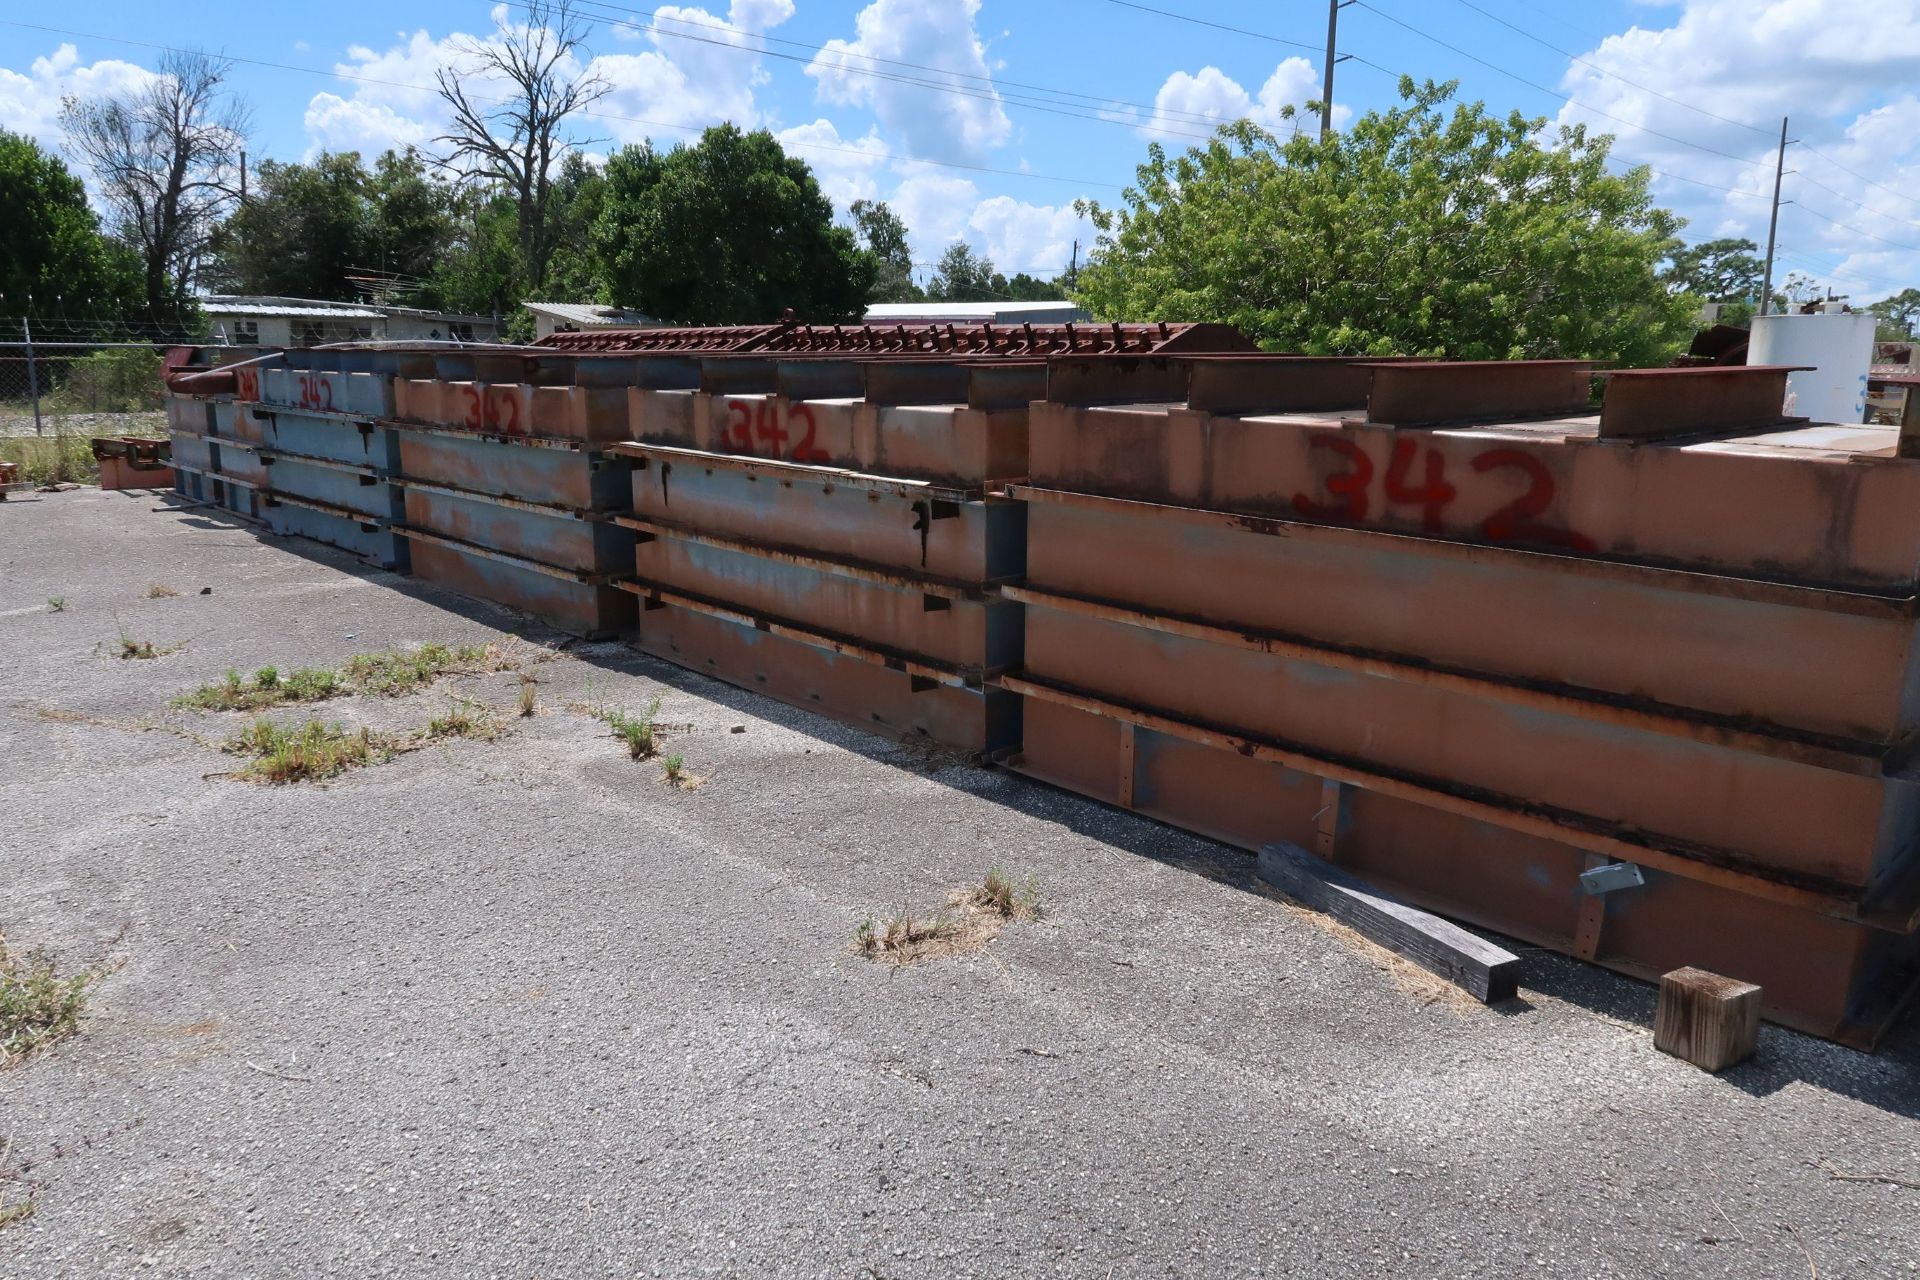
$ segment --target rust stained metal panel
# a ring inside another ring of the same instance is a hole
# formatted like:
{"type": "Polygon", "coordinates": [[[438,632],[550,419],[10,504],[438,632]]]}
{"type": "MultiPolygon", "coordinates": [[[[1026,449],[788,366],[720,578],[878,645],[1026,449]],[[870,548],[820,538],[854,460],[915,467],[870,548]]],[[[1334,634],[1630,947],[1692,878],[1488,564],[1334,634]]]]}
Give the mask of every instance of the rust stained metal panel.
{"type": "Polygon", "coordinates": [[[960,405],[983,410],[1025,409],[1032,401],[1045,398],[1048,365],[1041,361],[940,361],[901,358],[858,362],[864,384],[846,394],[874,405],[960,405]]]}
{"type": "Polygon", "coordinates": [[[639,646],[651,654],[741,687],[893,738],[926,738],[963,752],[982,753],[1012,744],[1018,737],[1019,700],[999,690],[967,688],[926,679],[767,631],[744,622],[663,602],[642,612],[639,646]]]}
{"type": "Polygon", "coordinates": [[[984,583],[1019,572],[1025,509],[1015,502],[956,501],[935,488],[908,482],[855,477],[845,473],[814,474],[704,456],[676,457],[654,451],[633,471],[633,507],[636,515],[714,534],[803,549],[818,555],[957,581],[984,583]]]}
{"type": "Polygon", "coordinates": [[[403,495],[407,526],[558,568],[589,574],[610,575],[625,572],[631,562],[634,541],[632,532],[605,522],[584,520],[526,504],[497,502],[481,495],[460,495],[441,488],[408,487],[403,495]]]}
{"type": "Polygon", "coordinates": [[[1882,825],[1920,824],[1920,792],[1910,783],[1835,772],[1541,708],[1496,703],[1456,690],[1408,683],[1028,604],[1024,675],[1253,737],[1288,742],[1307,752],[1367,769],[1495,797],[1506,809],[1533,807],[1595,829],[1633,829],[1673,849],[1699,849],[1705,859],[1745,864],[1753,874],[1860,889],[1884,859],[1899,854],[1882,841],[1882,825]]]}
{"type": "Polygon", "coordinates": [[[262,409],[257,416],[265,424],[261,442],[265,447],[307,456],[384,469],[392,466],[395,461],[391,433],[370,423],[290,410],[262,409]]]}
{"type": "Polygon", "coordinates": [[[634,441],[816,467],[831,467],[893,477],[933,480],[968,488],[1025,475],[1027,446],[1025,409],[986,410],[959,405],[878,405],[852,398],[799,400],[776,394],[743,391],[731,394],[635,391],[628,393],[634,441]]]}
{"type": "Polygon", "coordinates": [[[606,584],[558,576],[495,556],[486,556],[410,530],[408,536],[413,574],[459,592],[529,613],[552,625],[575,634],[597,638],[631,633],[635,623],[635,597],[606,584]]]}
{"type": "Polygon", "coordinates": [[[694,596],[723,601],[753,614],[785,619],[801,627],[843,637],[978,677],[1018,661],[1020,638],[1019,607],[985,599],[956,599],[950,594],[930,595],[909,585],[831,571],[824,567],[708,543],[658,535],[640,540],[633,553],[639,579],[694,596]]]}
{"type": "Polygon", "coordinates": [[[396,432],[401,468],[407,477],[469,491],[582,510],[616,510],[626,506],[630,483],[625,464],[596,453],[577,450],[538,448],[498,441],[405,430],[396,432]]]}
{"type": "Polygon", "coordinates": [[[1268,517],[1628,560],[1822,585],[1912,594],[1920,558],[1920,461],[1728,442],[1644,449],[1601,443],[1556,426],[1412,431],[1302,417],[1234,418],[1175,408],[1123,409],[1036,404],[1029,419],[1030,475],[1036,486],[1268,517]]]}
{"type": "Polygon", "coordinates": [[[1763,429],[1807,420],[1785,416],[1784,408],[1788,375],[1800,369],[1786,366],[1709,366],[1682,368],[1614,371],[1607,373],[1599,425],[1599,438],[1649,440],[1736,428],[1763,429]]]}
{"type": "Polygon", "coordinates": [[[1411,667],[1465,673],[1662,714],[1687,709],[1717,717],[1726,729],[1849,739],[1891,750],[1920,730],[1920,677],[1912,608],[1898,602],[1563,557],[1308,525],[1267,528],[1196,511],[1093,499],[1059,500],[1021,488],[1029,496],[1026,582],[1035,588],[1342,650],[1361,658],[1387,657],[1411,667]]]}
{"type": "Polygon", "coordinates": [[[1408,428],[1477,421],[1514,421],[1522,419],[1581,415],[1589,411],[1593,362],[1574,360],[1530,360],[1526,361],[1398,362],[1374,364],[1365,420],[1408,428]]]}

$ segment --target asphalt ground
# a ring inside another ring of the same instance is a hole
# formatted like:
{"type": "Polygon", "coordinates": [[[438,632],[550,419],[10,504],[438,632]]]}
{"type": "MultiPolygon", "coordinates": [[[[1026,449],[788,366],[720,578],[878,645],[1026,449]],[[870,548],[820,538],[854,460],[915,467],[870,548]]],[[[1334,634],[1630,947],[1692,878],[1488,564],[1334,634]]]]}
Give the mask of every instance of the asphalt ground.
{"type": "Polygon", "coordinates": [[[1920,1272],[1919,1039],[1912,1020],[1874,1057],[1768,1026],[1755,1060],[1715,1078],[1651,1048],[1652,988],[1532,949],[1521,1000],[1494,1010],[1412,994],[1378,957],[1262,892],[1245,855],[1005,774],[931,757],[608,645],[570,644],[514,615],[196,510],[168,511],[152,495],[86,490],[0,504],[0,932],[75,969],[107,963],[77,1036],[0,1074],[0,1204],[32,1198],[32,1215],[0,1228],[0,1276],[1469,1276],[1880,1277],[1920,1272]],[[405,700],[349,698],[316,709],[327,720],[405,730],[468,696],[500,709],[506,736],[434,745],[320,785],[269,787],[236,780],[218,745],[245,717],[169,710],[169,698],[232,669],[342,664],[350,655],[429,641],[495,644],[538,679],[539,715],[514,717],[515,672],[453,677],[405,700]],[[993,866],[1037,877],[1047,912],[974,952],[895,969],[851,953],[858,922],[933,907],[993,866]],[[654,697],[698,789],[670,787],[576,705],[642,708],[654,697]],[[171,653],[118,659],[121,633],[171,653]]]}

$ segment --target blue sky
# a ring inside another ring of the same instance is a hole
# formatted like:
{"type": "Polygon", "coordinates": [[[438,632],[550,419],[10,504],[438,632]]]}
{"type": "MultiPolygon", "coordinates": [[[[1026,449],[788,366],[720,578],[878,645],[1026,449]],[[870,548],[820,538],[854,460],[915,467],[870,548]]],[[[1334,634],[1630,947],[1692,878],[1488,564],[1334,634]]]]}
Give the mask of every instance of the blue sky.
{"type": "MultiPolygon", "coordinates": [[[[1279,107],[1318,95],[1327,14],[1317,0],[960,0],[739,0],[649,8],[581,0],[593,70],[615,86],[580,129],[594,151],[647,138],[667,147],[722,119],[772,129],[814,168],[840,208],[857,197],[887,199],[908,221],[920,261],[965,237],[1007,271],[1056,274],[1092,234],[1071,208],[1076,196],[1113,201],[1153,136],[1176,148],[1241,114],[1283,129],[1279,107]]],[[[1394,100],[1394,73],[1461,81],[1461,96],[1614,133],[1621,161],[1654,165],[1658,197],[1690,218],[1688,237],[1764,236],[1779,117],[1793,117],[1777,279],[1796,270],[1864,301],[1920,282],[1920,0],[1592,0],[1363,0],[1342,10],[1336,121],[1394,100]]],[[[232,81],[253,108],[252,156],[297,160],[325,148],[375,151],[434,137],[441,121],[432,72],[525,10],[484,0],[329,0],[325,5],[107,0],[73,8],[0,1],[0,123],[58,146],[58,99],[137,83],[171,44],[235,58],[232,81]]]]}

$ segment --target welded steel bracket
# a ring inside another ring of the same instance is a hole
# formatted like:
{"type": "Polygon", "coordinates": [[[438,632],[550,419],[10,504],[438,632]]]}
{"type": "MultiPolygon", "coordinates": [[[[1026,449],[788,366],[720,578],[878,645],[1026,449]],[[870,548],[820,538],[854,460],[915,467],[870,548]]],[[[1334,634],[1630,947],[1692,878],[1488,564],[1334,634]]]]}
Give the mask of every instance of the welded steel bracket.
{"type": "Polygon", "coordinates": [[[1600,865],[1582,872],[1579,877],[1582,890],[1585,894],[1595,896],[1643,886],[1645,882],[1640,866],[1629,862],[1617,862],[1600,865]]]}

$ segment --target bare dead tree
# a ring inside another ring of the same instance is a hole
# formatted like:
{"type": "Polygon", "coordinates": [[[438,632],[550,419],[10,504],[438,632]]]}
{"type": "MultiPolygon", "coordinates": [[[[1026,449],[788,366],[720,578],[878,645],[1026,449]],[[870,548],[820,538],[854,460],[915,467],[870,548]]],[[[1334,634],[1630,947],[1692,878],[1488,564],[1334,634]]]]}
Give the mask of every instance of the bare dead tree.
{"type": "Polygon", "coordinates": [[[466,64],[437,72],[438,91],[451,109],[454,121],[450,131],[435,140],[452,146],[451,154],[436,158],[440,164],[501,185],[513,195],[517,204],[519,240],[531,289],[542,287],[557,239],[548,208],[558,162],[572,146],[560,133],[566,120],[607,94],[612,86],[600,76],[585,73],[574,53],[582,47],[587,27],[573,12],[572,0],[526,0],[524,24],[502,23],[493,40],[470,43],[463,51],[466,64]],[[487,87],[505,81],[508,92],[498,102],[481,96],[487,87]],[[468,82],[477,80],[479,88],[470,95],[468,82]]]}
{"type": "Polygon", "coordinates": [[[123,95],[96,99],[64,98],[60,118],[68,146],[90,169],[110,227],[139,252],[143,260],[147,305],[154,321],[170,318],[181,304],[219,219],[238,198],[237,178],[250,117],[244,102],[224,88],[231,65],[200,52],[165,53],[157,76],[143,87],[123,95]]]}

